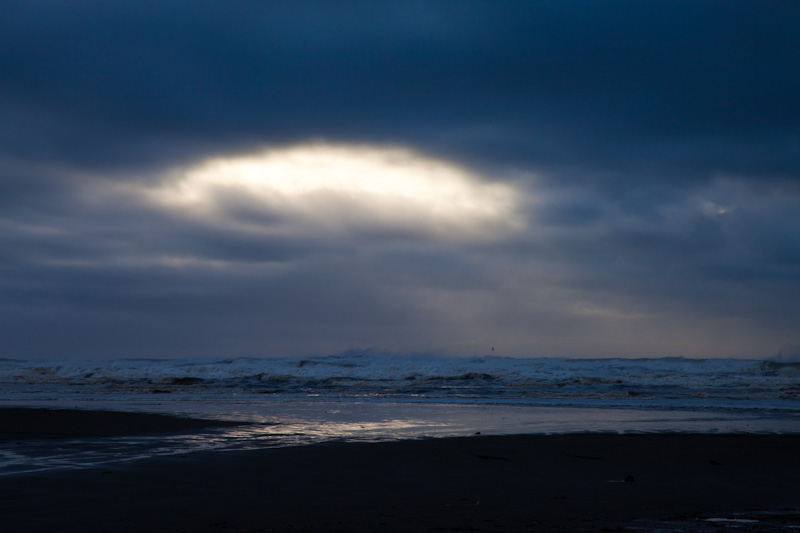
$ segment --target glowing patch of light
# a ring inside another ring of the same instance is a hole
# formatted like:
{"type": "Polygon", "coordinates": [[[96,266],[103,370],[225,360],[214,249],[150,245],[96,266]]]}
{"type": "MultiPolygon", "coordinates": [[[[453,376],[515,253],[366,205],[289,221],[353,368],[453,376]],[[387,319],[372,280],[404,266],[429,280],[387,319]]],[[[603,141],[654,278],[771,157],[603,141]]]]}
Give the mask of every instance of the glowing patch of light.
{"type": "Polygon", "coordinates": [[[704,202],[701,207],[701,213],[707,217],[711,218],[715,218],[720,217],[729,213],[732,211],[732,207],[727,206],[723,206],[712,202],[704,202]]]}
{"type": "Polygon", "coordinates": [[[315,143],[267,150],[259,153],[212,158],[177,173],[161,187],[146,191],[152,200],[168,207],[229,224],[249,224],[248,229],[291,232],[304,231],[357,231],[367,229],[409,231],[431,235],[467,238],[491,237],[522,227],[523,223],[518,207],[519,191],[509,183],[491,182],[459,165],[426,156],[409,149],[315,143]],[[275,217],[259,222],[257,217],[241,218],[242,209],[275,217]]]}

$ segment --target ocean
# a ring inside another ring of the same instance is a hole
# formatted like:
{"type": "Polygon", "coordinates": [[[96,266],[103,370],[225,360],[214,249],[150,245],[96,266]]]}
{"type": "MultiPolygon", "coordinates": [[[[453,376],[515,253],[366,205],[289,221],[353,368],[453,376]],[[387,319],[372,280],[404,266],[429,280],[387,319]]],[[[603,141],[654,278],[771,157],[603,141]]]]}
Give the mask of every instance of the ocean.
{"type": "Polygon", "coordinates": [[[148,457],[206,450],[228,451],[267,447],[293,446],[332,441],[372,441],[486,434],[544,434],[598,432],[623,433],[674,432],[730,433],[800,433],[800,363],[756,360],[671,358],[593,359],[476,357],[465,358],[349,352],[337,355],[299,358],[81,360],[0,360],[0,406],[93,409],[143,412],[247,422],[241,426],[211,429],[189,435],[145,436],[0,443],[0,475],[97,465],[148,457]]]}

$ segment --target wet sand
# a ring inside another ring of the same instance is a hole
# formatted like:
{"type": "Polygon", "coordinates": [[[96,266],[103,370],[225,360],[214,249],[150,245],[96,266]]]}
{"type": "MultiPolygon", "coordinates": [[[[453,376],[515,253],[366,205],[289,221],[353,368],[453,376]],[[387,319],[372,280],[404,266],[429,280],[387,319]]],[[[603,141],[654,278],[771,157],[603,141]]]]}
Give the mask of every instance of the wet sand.
{"type": "MultiPolygon", "coordinates": [[[[631,530],[719,531],[721,526],[736,525],[735,531],[777,531],[800,524],[800,436],[655,434],[641,435],[580,434],[551,436],[484,436],[363,444],[344,443],[252,451],[206,452],[150,459],[81,470],[7,476],[0,478],[1,531],[488,531],[566,531],[631,530]],[[711,518],[738,522],[707,521],[711,518]]],[[[37,416],[48,425],[56,414],[31,411],[28,430],[35,429],[37,416]]],[[[120,415],[115,423],[135,422],[120,415]]],[[[85,414],[73,412],[66,416],[81,418],[85,414]]],[[[42,427],[33,434],[49,433],[42,427]]]]}
{"type": "Polygon", "coordinates": [[[70,409],[10,408],[0,408],[0,442],[29,439],[49,439],[111,437],[117,436],[188,432],[216,426],[233,426],[238,424],[229,422],[184,418],[165,415],[128,412],[94,411],[70,409]]]}

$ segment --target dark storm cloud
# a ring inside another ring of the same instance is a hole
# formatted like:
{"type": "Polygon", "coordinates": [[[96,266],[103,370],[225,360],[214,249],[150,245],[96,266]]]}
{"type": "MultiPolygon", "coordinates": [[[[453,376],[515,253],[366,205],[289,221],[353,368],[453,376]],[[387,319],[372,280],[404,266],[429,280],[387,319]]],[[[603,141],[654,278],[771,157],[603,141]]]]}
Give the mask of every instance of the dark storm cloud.
{"type": "Polygon", "coordinates": [[[4,350],[43,355],[59,344],[99,355],[113,344],[113,328],[123,333],[131,353],[152,348],[158,355],[224,352],[224,341],[212,342],[216,330],[241,353],[324,351],[369,343],[407,349],[429,348],[469,354],[499,332],[516,339],[517,354],[629,354],[719,355],[776,353],[780,346],[800,342],[790,324],[800,319],[800,104],[800,5],[795,2],[576,1],[506,2],[72,2],[11,0],[0,5],[0,302],[4,350]],[[526,229],[489,242],[440,242],[414,227],[377,223],[368,210],[347,212],[350,225],[338,232],[296,221],[294,212],[267,209],[246,191],[219,188],[211,215],[154,203],[147,194],[204,158],[314,141],[403,146],[463,164],[488,179],[515,185],[526,229]],[[679,333],[697,341],[695,347],[669,344],[679,333]],[[626,349],[619,344],[627,327],[639,331],[626,349]],[[35,333],[39,327],[55,333],[56,342],[35,333]]]}
{"type": "Polygon", "coordinates": [[[799,160],[796,152],[800,74],[792,67],[800,58],[800,42],[795,25],[800,9],[788,2],[759,5],[732,1],[723,9],[713,3],[653,2],[572,3],[568,6],[552,2],[491,5],[484,2],[375,4],[371,3],[144,2],[133,4],[10,2],[3,12],[3,111],[9,117],[6,143],[19,152],[89,163],[147,164],[148,160],[184,156],[213,145],[222,150],[247,141],[290,141],[313,136],[399,140],[504,164],[574,165],[575,160],[615,174],[641,173],[655,156],[661,161],[654,174],[724,170],[795,174],[799,160]],[[753,153],[750,142],[764,147],[753,153]]]}

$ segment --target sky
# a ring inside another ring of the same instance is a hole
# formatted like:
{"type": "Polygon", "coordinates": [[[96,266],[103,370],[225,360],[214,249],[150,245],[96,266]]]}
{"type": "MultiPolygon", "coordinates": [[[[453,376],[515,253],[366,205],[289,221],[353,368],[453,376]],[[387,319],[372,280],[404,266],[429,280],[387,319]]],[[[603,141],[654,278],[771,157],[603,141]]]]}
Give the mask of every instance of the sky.
{"type": "Polygon", "coordinates": [[[557,357],[681,357],[800,358],[800,3],[795,1],[488,1],[122,0],[116,1],[5,0],[0,5],[0,358],[154,358],[328,355],[348,350],[464,356],[557,357]]]}

